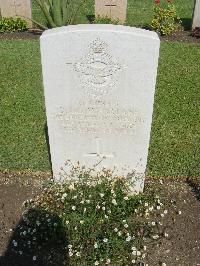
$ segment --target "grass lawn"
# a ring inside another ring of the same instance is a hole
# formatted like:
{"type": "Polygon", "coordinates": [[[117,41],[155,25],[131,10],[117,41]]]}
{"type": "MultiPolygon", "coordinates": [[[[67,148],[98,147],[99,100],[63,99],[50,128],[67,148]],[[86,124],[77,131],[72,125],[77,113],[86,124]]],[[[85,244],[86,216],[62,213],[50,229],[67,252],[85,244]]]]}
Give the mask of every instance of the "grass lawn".
{"type": "MultiPolygon", "coordinates": [[[[127,17],[127,25],[134,26],[143,26],[150,25],[153,14],[153,6],[154,0],[128,0],[127,17]]],[[[175,0],[173,1],[177,9],[177,13],[179,17],[183,20],[183,24],[184,24],[186,28],[191,24],[192,15],[194,4],[194,0],[175,0]]],[[[79,23],[79,24],[84,23],[88,23],[88,20],[86,16],[91,15],[89,16],[94,15],[94,0],[87,0],[87,4],[84,7],[80,8],[77,18],[75,22],[76,24],[79,23]]],[[[33,0],[33,18],[37,21],[46,24],[45,19],[41,11],[36,2],[36,0],[33,0]]],[[[81,3],[80,2],[81,0],[73,0],[73,2],[81,3]]]]}
{"type": "MultiPolygon", "coordinates": [[[[154,176],[200,176],[200,157],[199,159],[200,150],[199,146],[200,140],[199,134],[200,130],[198,105],[200,97],[199,88],[200,81],[199,68],[200,46],[196,45],[179,43],[162,42],[161,47],[156,96],[155,101],[153,126],[149,157],[147,174],[154,176]]],[[[0,40],[1,59],[0,84],[1,101],[0,120],[1,125],[0,132],[1,147],[0,154],[0,170],[24,170],[29,169],[33,171],[38,170],[43,171],[50,170],[50,164],[48,156],[48,149],[45,134],[45,127],[46,123],[43,90],[42,84],[39,45],[39,41],[25,40],[0,40]]]]}

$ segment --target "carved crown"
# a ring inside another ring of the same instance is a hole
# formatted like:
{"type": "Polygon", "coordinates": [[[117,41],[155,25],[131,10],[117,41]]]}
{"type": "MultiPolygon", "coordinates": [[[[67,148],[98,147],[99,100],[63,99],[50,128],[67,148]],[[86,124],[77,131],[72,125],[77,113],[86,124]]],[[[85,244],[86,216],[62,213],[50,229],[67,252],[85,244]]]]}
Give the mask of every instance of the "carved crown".
{"type": "Polygon", "coordinates": [[[91,48],[94,54],[95,53],[99,54],[105,52],[106,48],[107,48],[107,44],[101,40],[99,39],[101,38],[98,38],[91,43],[91,48]]]}

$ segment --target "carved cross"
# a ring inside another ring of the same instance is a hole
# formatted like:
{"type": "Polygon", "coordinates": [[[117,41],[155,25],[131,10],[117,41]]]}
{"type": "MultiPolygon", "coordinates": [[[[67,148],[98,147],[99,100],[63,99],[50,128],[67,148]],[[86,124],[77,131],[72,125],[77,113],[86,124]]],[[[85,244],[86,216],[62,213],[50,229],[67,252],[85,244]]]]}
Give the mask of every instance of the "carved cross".
{"type": "Polygon", "coordinates": [[[108,158],[112,158],[115,156],[112,154],[101,153],[100,148],[100,138],[97,138],[95,139],[96,143],[96,152],[92,152],[90,153],[84,154],[84,157],[93,157],[108,158]]]}
{"type": "Polygon", "coordinates": [[[112,11],[113,7],[114,7],[118,6],[116,4],[112,4],[112,0],[110,0],[110,4],[105,4],[106,7],[110,7],[110,17],[111,19],[112,11]]]}

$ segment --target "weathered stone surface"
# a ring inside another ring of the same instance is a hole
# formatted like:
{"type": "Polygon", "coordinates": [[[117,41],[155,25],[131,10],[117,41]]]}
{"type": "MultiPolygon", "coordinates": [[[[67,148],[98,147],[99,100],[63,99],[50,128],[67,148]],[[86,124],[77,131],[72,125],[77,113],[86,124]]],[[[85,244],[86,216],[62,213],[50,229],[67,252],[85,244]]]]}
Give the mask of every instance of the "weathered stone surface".
{"type": "Polygon", "coordinates": [[[0,3],[1,13],[3,17],[12,17],[19,16],[27,20],[29,28],[30,27],[32,27],[32,23],[30,19],[32,18],[32,11],[31,4],[31,0],[0,0],[0,3]]]}
{"type": "Polygon", "coordinates": [[[192,29],[195,29],[196,27],[200,27],[200,0],[196,0],[193,14],[193,18],[192,29]]]}
{"type": "Polygon", "coordinates": [[[136,190],[139,191],[143,189],[145,171],[147,160],[151,126],[156,78],[160,42],[156,33],[135,28],[109,25],[78,25],[54,29],[44,32],[41,38],[41,48],[43,75],[48,126],[53,172],[56,179],[60,178],[59,171],[67,159],[91,166],[101,161],[98,166],[110,168],[116,167],[119,174],[128,174],[135,170],[139,179],[136,185],[136,190]]]}
{"type": "Polygon", "coordinates": [[[116,21],[123,23],[126,21],[127,1],[128,0],[95,0],[95,16],[98,17],[98,16],[103,17],[109,17],[111,20],[116,21]]]}

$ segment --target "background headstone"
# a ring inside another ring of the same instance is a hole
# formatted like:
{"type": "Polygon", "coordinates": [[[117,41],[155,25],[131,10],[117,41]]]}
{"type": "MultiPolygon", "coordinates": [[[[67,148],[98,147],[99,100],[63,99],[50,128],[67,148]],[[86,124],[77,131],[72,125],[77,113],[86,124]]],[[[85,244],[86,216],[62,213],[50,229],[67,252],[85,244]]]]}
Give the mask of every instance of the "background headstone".
{"type": "Polygon", "coordinates": [[[196,0],[194,8],[193,17],[192,29],[195,29],[196,27],[200,27],[200,0],[196,0]]]}
{"type": "Polygon", "coordinates": [[[137,191],[142,191],[144,183],[144,175],[146,167],[150,135],[156,79],[160,42],[157,33],[135,28],[120,26],[95,24],[97,25],[84,25],[70,26],[49,30],[43,33],[41,40],[41,49],[43,76],[48,127],[51,154],[54,177],[59,181],[60,175],[60,169],[69,158],[73,163],[79,162],[91,167],[100,161],[99,168],[104,167],[113,169],[115,167],[118,174],[127,175],[135,171],[138,180],[135,185],[137,191]]]}
{"type": "Polygon", "coordinates": [[[12,17],[19,16],[26,20],[28,24],[29,27],[32,27],[32,23],[30,19],[32,18],[32,13],[31,0],[0,0],[0,4],[1,14],[3,17],[12,17]],[[29,19],[26,19],[27,18],[29,19]]]}
{"type": "Polygon", "coordinates": [[[99,17],[97,16],[104,17],[108,17],[113,21],[118,21],[122,23],[124,23],[126,20],[127,2],[127,0],[95,0],[95,17],[99,17]]]}

